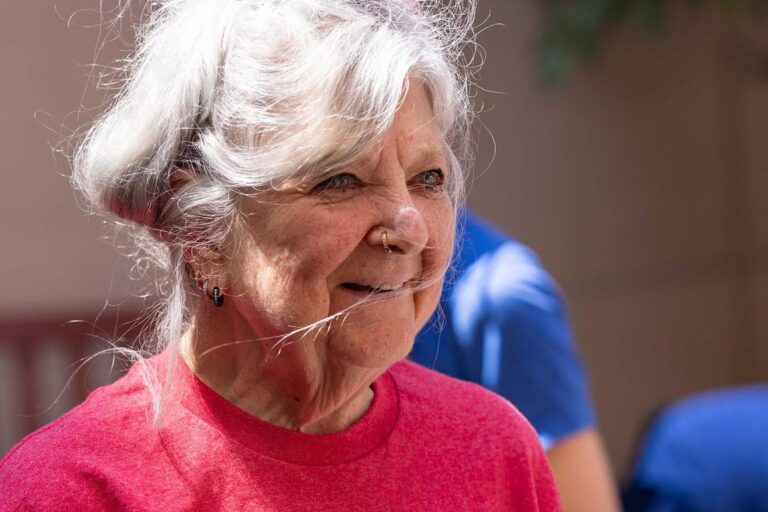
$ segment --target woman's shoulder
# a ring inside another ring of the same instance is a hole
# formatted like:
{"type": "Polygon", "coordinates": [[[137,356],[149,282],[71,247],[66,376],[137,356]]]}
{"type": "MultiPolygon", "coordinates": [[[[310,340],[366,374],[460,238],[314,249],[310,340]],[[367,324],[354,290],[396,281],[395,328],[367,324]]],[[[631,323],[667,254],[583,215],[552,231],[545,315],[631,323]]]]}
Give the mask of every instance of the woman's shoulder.
{"type": "Polygon", "coordinates": [[[85,401],[51,423],[30,434],[20,441],[0,462],[0,483],[6,503],[29,503],[33,496],[54,496],[63,503],[68,503],[68,489],[83,489],[75,486],[75,482],[99,465],[139,446],[141,432],[149,422],[147,411],[147,394],[136,372],[132,370],[128,374],[112,384],[98,388],[89,394],[85,401]]]}
{"type": "Polygon", "coordinates": [[[509,401],[477,384],[451,377],[409,361],[403,361],[393,366],[390,372],[397,386],[401,407],[418,416],[424,414],[426,418],[443,423],[445,427],[459,427],[464,430],[469,425],[493,436],[509,437],[527,443],[538,443],[538,438],[533,428],[521,413],[509,401]],[[494,427],[485,428],[490,425],[494,427]]]}
{"type": "Polygon", "coordinates": [[[508,509],[514,503],[522,510],[561,510],[554,480],[539,440],[532,426],[507,400],[476,384],[459,380],[406,361],[393,366],[390,371],[398,390],[400,415],[397,425],[405,446],[403,458],[414,455],[428,464],[424,471],[436,470],[441,475],[456,475],[456,479],[468,478],[473,481],[472,492],[478,493],[476,505],[489,496],[488,501],[477,509],[508,509]]]}

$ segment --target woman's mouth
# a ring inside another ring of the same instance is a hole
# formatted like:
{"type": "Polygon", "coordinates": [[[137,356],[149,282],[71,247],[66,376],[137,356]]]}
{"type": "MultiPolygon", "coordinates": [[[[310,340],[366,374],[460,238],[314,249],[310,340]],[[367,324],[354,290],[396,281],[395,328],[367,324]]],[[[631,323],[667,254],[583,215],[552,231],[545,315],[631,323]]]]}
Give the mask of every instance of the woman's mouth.
{"type": "Polygon", "coordinates": [[[355,283],[343,283],[341,286],[347,290],[360,295],[369,295],[389,292],[401,289],[406,283],[402,282],[397,284],[388,283],[384,283],[368,285],[355,283]]]}

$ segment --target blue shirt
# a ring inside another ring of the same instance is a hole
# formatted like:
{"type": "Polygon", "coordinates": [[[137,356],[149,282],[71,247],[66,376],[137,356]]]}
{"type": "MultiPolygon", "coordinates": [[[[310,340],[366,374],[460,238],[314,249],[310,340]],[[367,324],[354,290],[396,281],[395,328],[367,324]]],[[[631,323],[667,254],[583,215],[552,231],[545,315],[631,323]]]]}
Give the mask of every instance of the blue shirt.
{"type": "Polygon", "coordinates": [[[544,270],[534,253],[470,213],[465,213],[454,259],[454,270],[448,273],[439,309],[418,335],[411,357],[416,362],[458,378],[478,383],[507,398],[527,417],[537,431],[546,450],[560,438],[594,425],[594,414],[583,369],[578,356],[562,298],[555,282],[544,270]]]}
{"type": "Polygon", "coordinates": [[[625,497],[627,511],[662,512],[768,512],[768,385],[757,385],[699,394],[670,406],[659,414],[649,430],[640,452],[629,489],[625,497]]]}

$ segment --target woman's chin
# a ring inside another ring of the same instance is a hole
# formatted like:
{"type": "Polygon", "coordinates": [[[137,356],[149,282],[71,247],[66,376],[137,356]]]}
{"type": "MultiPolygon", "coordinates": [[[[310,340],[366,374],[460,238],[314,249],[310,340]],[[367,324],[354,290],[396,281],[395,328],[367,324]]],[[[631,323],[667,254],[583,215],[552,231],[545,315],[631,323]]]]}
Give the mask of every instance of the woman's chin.
{"type": "Polygon", "coordinates": [[[379,329],[351,329],[347,332],[336,332],[331,334],[328,339],[328,356],[334,358],[334,363],[363,368],[379,368],[384,369],[407,357],[412,348],[415,334],[412,329],[403,329],[392,329],[387,332],[383,332],[379,329]]]}

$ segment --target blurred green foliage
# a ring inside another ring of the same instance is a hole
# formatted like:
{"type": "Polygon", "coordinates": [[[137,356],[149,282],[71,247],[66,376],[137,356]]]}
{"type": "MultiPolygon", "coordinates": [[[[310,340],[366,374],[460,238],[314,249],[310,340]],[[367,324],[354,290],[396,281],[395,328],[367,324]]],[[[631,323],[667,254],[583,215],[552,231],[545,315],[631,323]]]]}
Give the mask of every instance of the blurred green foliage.
{"type": "Polygon", "coordinates": [[[693,7],[710,4],[730,13],[744,13],[751,4],[765,4],[767,0],[543,0],[547,3],[543,34],[538,48],[540,53],[538,60],[539,72],[546,84],[559,84],[577,64],[595,57],[608,36],[614,29],[625,23],[636,23],[643,27],[651,34],[662,31],[665,15],[665,11],[675,2],[693,7]]]}

